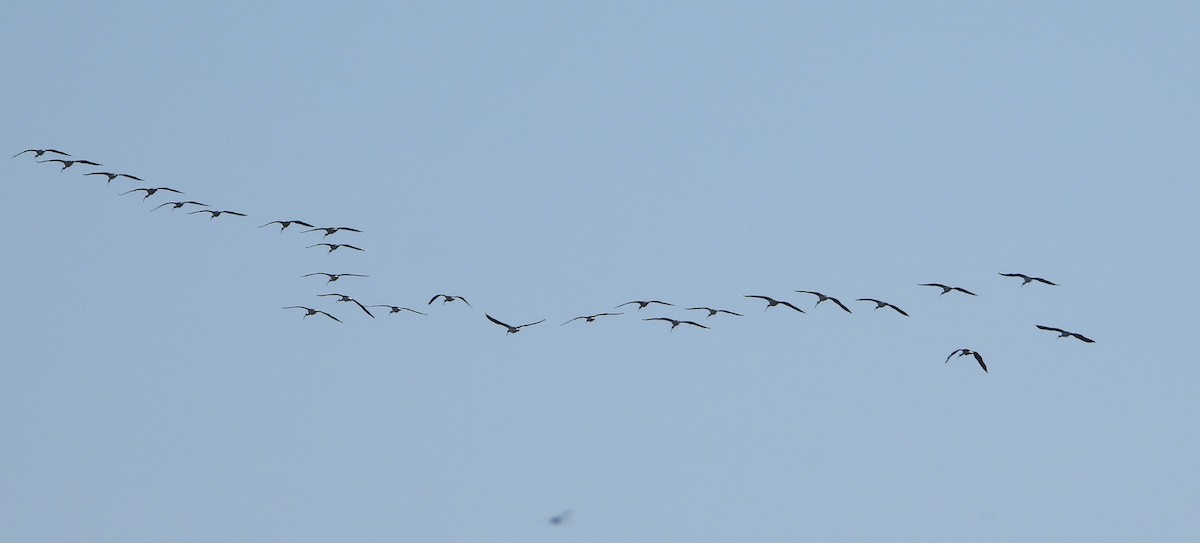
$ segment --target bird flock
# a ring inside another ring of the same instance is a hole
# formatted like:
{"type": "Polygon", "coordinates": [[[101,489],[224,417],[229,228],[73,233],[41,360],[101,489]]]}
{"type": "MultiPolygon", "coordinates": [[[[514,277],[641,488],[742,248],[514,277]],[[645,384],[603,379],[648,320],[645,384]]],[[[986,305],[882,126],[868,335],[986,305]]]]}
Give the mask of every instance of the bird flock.
{"type": "MultiPolygon", "coordinates": [[[[32,158],[38,162],[60,165],[59,173],[75,166],[102,167],[102,163],[77,158],[60,149],[25,149],[14,155],[13,159],[32,153],[32,158]],[[41,158],[48,155],[54,158],[41,158]]],[[[367,317],[376,318],[370,308],[388,308],[388,315],[407,312],[426,317],[428,313],[400,305],[382,304],[365,304],[350,295],[332,292],[315,294],[317,298],[332,300],[333,305],[344,303],[355,306],[367,317]]],[[[304,228],[301,233],[323,232],[322,240],[341,233],[363,233],[361,229],[345,226],[318,227],[301,219],[277,219],[261,224],[258,229],[278,224],[280,233],[294,226],[304,228]]],[[[197,200],[164,201],[149,210],[153,212],[170,205],[169,212],[189,206],[202,209],[193,209],[187,214],[208,214],[209,221],[221,217],[250,217],[245,213],[225,209],[217,210],[197,200]]],[[[670,332],[681,326],[709,330],[711,326],[692,320],[659,316],[646,316],[642,321],[670,323],[670,332]]],[[[765,301],[764,311],[781,305],[796,313],[805,314],[805,310],[789,301],[761,294],[745,294],[743,298],[765,301]]],[[[612,310],[633,306],[632,311],[637,312],[651,308],[678,307],[672,303],[655,299],[629,301],[613,306],[612,310]]],[[[813,309],[828,301],[845,313],[852,314],[852,310],[838,298],[813,290],[794,290],[798,294],[814,296],[816,300],[813,309]]],[[[174,188],[159,186],[155,187],[135,187],[118,194],[122,196],[137,193],[142,193],[142,201],[146,201],[160,193],[187,194],[174,188]]],[[[132,174],[97,170],[85,172],[83,176],[104,176],[108,185],[119,179],[137,183],[146,183],[143,179],[132,174]]],[[[505,336],[545,322],[546,318],[514,326],[484,312],[487,321],[505,330],[505,336]]],[[[683,311],[704,312],[706,321],[716,316],[745,317],[744,313],[706,306],[683,307],[683,311]]],[[[986,374],[988,367],[982,354],[970,348],[957,348],[946,357],[945,364],[958,357],[972,357],[986,374]]],[[[345,322],[327,310],[296,304],[281,307],[285,310],[304,310],[303,318],[319,315],[338,323],[345,322]]],[[[300,277],[324,277],[326,285],[348,278],[369,278],[367,274],[352,273],[310,272],[300,277]]],[[[1072,338],[1084,343],[1096,343],[1093,339],[1082,334],[1051,326],[1035,324],[1036,329],[1057,333],[1057,338],[1072,338]]],[[[872,310],[890,309],[899,317],[910,317],[909,313],[894,304],[876,298],[864,297],[853,300],[873,304],[872,310]]],[[[620,317],[627,313],[606,311],[577,316],[562,322],[561,327],[575,322],[592,323],[602,317],[620,317]]],[[[353,244],[322,241],[307,246],[308,249],[324,248],[329,255],[339,250],[366,251],[353,244]]],[[[939,296],[955,293],[971,296],[979,295],[963,287],[931,282],[916,285],[940,289],[939,296]]],[[[1001,273],[1001,277],[1022,279],[1021,287],[1035,283],[1053,287],[1059,285],[1045,278],[1018,273],[1001,273]]],[[[439,293],[433,295],[424,305],[429,306],[440,300],[442,305],[460,302],[467,307],[474,308],[464,296],[439,293]]],[[[553,524],[561,523],[569,515],[569,511],[550,519],[553,524]]]]}

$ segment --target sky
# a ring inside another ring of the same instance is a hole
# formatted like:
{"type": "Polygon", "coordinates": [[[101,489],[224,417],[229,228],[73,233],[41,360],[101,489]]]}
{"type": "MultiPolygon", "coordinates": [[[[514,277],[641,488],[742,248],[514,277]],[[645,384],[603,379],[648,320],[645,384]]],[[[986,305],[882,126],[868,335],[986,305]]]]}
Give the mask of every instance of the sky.
{"type": "Polygon", "coordinates": [[[104,166],[39,164],[32,153],[1,160],[0,267],[8,281],[0,322],[0,539],[14,541],[658,541],[1186,541],[1200,531],[1198,367],[1193,356],[1198,188],[1200,7],[1189,2],[708,3],[704,2],[164,3],[26,2],[4,10],[1,151],[54,148],[104,166]],[[259,224],[292,219],[363,230],[328,236],[259,224]],[[248,215],[217,217],[153,206],[181,198],[248,215]],[[428,313],[367,314],[323,292],[428,313]],[[788,300],[806,314],[744,298],[750,293],[788,300]],[[692,318],[709,329],[642,321],[649,317],[692,318]],[[1097,340],[1092,345],[1034,328],[1057,326],[1097,340]],[[968,358],[944,359],[960,347],[982,353],[988,373],[968,358]],[[795,290],[821,291],[845,301],[846,312],[795,290]],[[511,336],[484,315],[512,324],[547,320],[511,336]],[[966,287],[975,297],[917,286],[930,281],[966,287]],[[909,317],[853,300],[871,297],[897,304],[909,317]],[[123,191],[158,185],[187,193],[148,196],[123,191]],[[435,294],[464,295],[472,305],[427,303],[435,294]],[[1001,272],[1043,276],[1059,285],[1026,284],[1001,272]],[[355,244],[362,252],[306,247],[324,241],[355,244]],[[314,272],[364,274],[326,285],[314,272]],[[600,312],[624,312],[589,324],[567,319],[600,312]],[[704,319],[701,304],[742,313],[704,319]],[[93,171],[128,172],[145,181],[86,175],[93,171]],[[613,307],[648,298],[675,307],[613,307]],[[286,309],[316,307],[344,322],[286,309]]]}

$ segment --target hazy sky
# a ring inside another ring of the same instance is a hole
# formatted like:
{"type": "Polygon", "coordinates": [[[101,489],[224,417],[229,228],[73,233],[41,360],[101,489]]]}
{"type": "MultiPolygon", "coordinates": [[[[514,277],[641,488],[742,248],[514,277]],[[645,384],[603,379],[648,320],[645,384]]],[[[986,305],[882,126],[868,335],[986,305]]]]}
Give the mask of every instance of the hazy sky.
{"type": "Polygon", "coordinates": [[[732,541],[1186,541],[1200,533],[1199,397],[1194,349],[1200,156],[1200,6],[1192,2],[742,3],[735,7],[693,2],[338,3],[27,2],[6,7],[0,37],[5,52],[1,152],[51,147],[104,166],[38,164],[31,152],[4,162],[0,219],[6,287],[0,321],[0,536],[5,541],[727,542],[732,541]],[[367,316],[355,307],[316,295],[334,292],[429,313],[367,316]],[[563,321],[651,297],[673,303],[589,323],[563,321]],[[330,236],[257,226],[277,218],[364,230],[330,236]],[[153,206],[181,198],[250,215],[216,218],[153,206]],[[1035,323],[1061,327],[1097,339],[1090,345],[1035,329],[1035,323]],[[827,291],[855,310],[845,313],[796,289],[827,291]],[[513,336],[486,321],[485,312],[512,325],[548,319],[513,336]],[[968,359],[943,360],[964,346],[984,354],[989,374],[968,359]],[[745,294],[774,295],[808,311],[771,308],[745,294]],[[657,316],[698,319],[708,330],[640,320],[657,316]],[[1060,283],[1022,285],[998,272],[1023,272],[1060,283]],[[181,195],[118,194],[142,186],[176,187],[181,195]],[[967,287],[977,298],[918,286],[929,281],[967,287]],[[866,296],[893,302],[911,318],[855,300],[866,296]],[[466,296],[472,305],[427,303],[438,292],[466,296]],[[345,322],[304,316],[292,304],[324,309],[345,322]],[[353,243],[365,252],[305,247],[323,241],[353,243]],[[311,272],[366,274],[326,285],[311,272]],[[134,174],[146,182],[84,175],[99,170],[134,174]],[[704,319],[696,304],[743,312],[704,319]],[[557,527],[546,519],[569,508],[575,515],[557,527]]]}

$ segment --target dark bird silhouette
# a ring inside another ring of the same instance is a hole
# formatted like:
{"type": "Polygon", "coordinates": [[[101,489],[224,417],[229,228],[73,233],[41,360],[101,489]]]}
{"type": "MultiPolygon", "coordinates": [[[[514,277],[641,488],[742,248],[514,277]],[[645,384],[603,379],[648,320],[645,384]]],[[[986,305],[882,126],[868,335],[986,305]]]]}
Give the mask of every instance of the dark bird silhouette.
{"type": "Polygon", "coordinates": [[[69,154],[58,150],[52,149],[28,149],[16,154],[11,158],[16,158],[16,157],[29,152],[35,152],[35,158],[40,158],[44,154],[48,152],[58,154],[64,156],[72,156],[69,154]]]}
{"type": "Polygon", "coordinates": [[[400,313],[398,312],[407,311],[415,313],[422,315],[428,315],[424,313],[407,307],[395,306],[382,304],[380,305],[371,305],[366,307],[388,307],[390,310],[389,314],[400,313]]]}
{"type": "Polygon", "coordinates": [[[517,326],[511,326],[496,319],[485,313],[488,320],[496,324],[507,328],[506,334],[513,334],[519,332],[521,328],[535,325],[545,321],[543,319],[538,321],[517,326]]]}
{"type": "Polygon", "coordinates": [[[1031,276],[1019,273],[999,273],[999,275],[1007,277],[1018,277],[1023,280],[1022,287],[1031,282],[1036,281],[1053,286],[1058,286],[1057,284],[1043,278],[1031,276]]]}
{"type": "Polygon", "coordinates": [[[188,213],[190,214],[207,213],[211,214],[210,220],[222,215],[223,214],[239,216],[245,217],[246,215],[242,213],[232,211],[224,210],[213,210],[203,209],[190,212],[188,213]]]}
{"type": "Polygon", "coordinates": [[[348,276],[353,277],[369,277],[365,275],[349,273],[335,274],[323,272],[315,272],[313,273],[306,274],[301,277],[306,277],[319,275],[323,275],[328,277],[327,284],[338,280],[342,277],[348,276]]]}
{"type": "Polygon", "coordinates": [[[192,201],[174,201],[162,203],[149,211],[153,211],[168,205],[173,205],[172,209],[178,209],[188,204],[192,204],[201,206],[205,206],[209,205],[200,202],[192,201]]]}
{"type": "Polygon", "coordinates": [[[339,244],[323,243],[319,243],[306,247],[309,248],[320,246],[326,246],[329,248],[328,251],[330,253],[340,248],[344,247],[360,251],[364,250],[360,248],[349,244],[339,244]]]}
{"type": "Polygon", "coordinates": [[[1041,325],[1035,325],[1038,329],[1056,332],[1060,333],[1059,334],[1058,338],[1067,337],[1074,337],[1086,343],[1095,343],[1095,341],[1080,334],[1071,332],[1058,328],[1041,325]]]}
{"type": "Polygon", "coordinates": [[[561,525],[567,521],[573,513],[573,510],[568,509],[548,519],[549,524],[557,526],[561,525]]]}
{"type": "Polygon", "coordinates": [[[674,305],[663,301],[654,300],[642,301],[636,300],[620,304],[614,308],[617,308],[632,304],[638,304],[638,311],[646,307],[651,304],[659,304],[667,306],[672,306],[674,305]]]}
{"type": "Polygon", "coordinates": [[[282,220],[275,220],[260,226],[260,228],[268,226],[272,224],[281,224],[281,231],[284,230],[293,224],[296,224],[308,227],[312,227],[312,225],[307,223],[303,221],[295,220],[286,221],[282,220]]]}
{"type": "Polygon", "coordinates": [[[427,305],[430,305],[440,297],[444,298],[442,303],[452,302],[457,300],[461,301],[469,306],[471,306],[467,299],[461,296],[448,295],[442,294],[437,294],[430,299],[427,305]]]}
{"type": "Polygon", "coordinates": [[[688,320],[679,320],[663,317],[656,317],[652,318],[644,318],[643,321],[650,321],[655,320],[669,322],[671,323],[671,331],[681,324],[687,324],[698,327],[708,329],[707,326],[688,320]]]}
{"type": "Polygon", "coordinates": [[[565,322],[561,326],[579,319],[584,319],[585,323],[589,323],[594,322],[596,318],[603,316],[614,316],[621,315],[624,313],[599,313],[591,315],[581,316],[576,317],[565,322]]]}
{"type": "Polygon", "coordinates": [[[701,310],[709,312],[705,319],[711,318],[719,313],[723,313],[732,315],[737,316],[743,316],[742,314],[727,310],[706,307],[700,306],[702,307],[693,307],[685,308],[685,310],[701,310]]]}
{"type": "Polygon", "coordinates": [[[122,193],[119,195],[124,195],[139,191],[143,191],[146,193],[143,199],[144,200],[155,194],[157,191],[166,191],[181,194],[186,194],[181,191],[166,187],[155,187],[153,188],[137,188],[122,193]]]}
{"type": "Polygon", "coordinates": [[[950,359],[956,355],[960,357],[970,355],[974,357],[985,373],[988,373],[987,367],[981,354],[970,349],[962,348],[951,353],[946,359],[946,363],[948,363],[950,359]]]}
{"type": "Polygon", "coordinates": [[[811,294],[817,296],[818,299],[814,307],[827,300],[832,301],[843,310],[848,313],[852,313],[852,311],[845,306],[839,299],[825,295],[819,292],[802,290],[797,290],[794,292],[811,294]]]}
{"type": "Polygon", "coordinates": [[[372,318],[375,318],[373,314],[362,304],[353,298],[349,296],[343,294],[337,293],[328,293],[326,294],[320,294],[317,296],[337,296],[340,298],[334,302],[352,302],[362,309],[364,312],[372,318]]]}
{"type": "Polygon", "coordinates": [[[935,283],[931,283],[927,284],[919,284],[919,286],[927,286],[941,288],[942,292],[938,296],[943,295],[953,290],[959,291],[969,295],[976,296],[976,294],[963,288],[959,287],[948,286],[943,284],[935,283]]]}
{"type": "Polygon", "coordinates": [[[82,164],[96,166],[101,166],[102,164],[87,160],[75,160],[53,159],[44,160],[38,161],[39,163],[56,162],[63,164],[63,165],[60,171],[64,170],[75,164],[82,164]]]}
{"type": "Polygon", "coordinates": [[[904,316],[908,317],[910,315],[898,307],[892,304],[875,299],[867,298],[863,298],[861,299],[856,299],[856,301],[863,301],[874,302],[876,306],[874,310],[884,307],[888,307],[894,310],[904,316]]]}
{"type": "Polygon", "coordinates": [[[302,306],[287,306],[282,309],[293,309],[298,308],[306,310],[306,314],[303,318],[317,314],[321,314],[326,316],[340,323],[340,319],[339,319],[324,311],[319,310],[302,306]]]}
{"type": "Polygon", "coordinates": [[[138,181],[144,181],[144,180],[135,176],[128,174],[123,173],[101,172],[92,172],[84,174],[86,176],[99,175],[103,175],[107,177],[107,183],[110,183],[118,177],[123,177],[138,181]]]}
{"type": "Polygon", "coordinates": [[[778,305],[783,305],[793,309],[798,312],[805,313],[803,310],[786,301],[775,300],[775,299],[765,296],[759,295],[744,295],[744,297],[751,298],[756,298],[764,300],[769,304],[763,309],[765,310],[778,305]]]}
{"type": "Polygon", "coordinates": [[[361,230],[356,229],[348,227],[315,227],[308,230],[301,232],[325,231],[324,237],[331,235],[339,231],[345,231],[356,232],[361,233],[361,230]]]}

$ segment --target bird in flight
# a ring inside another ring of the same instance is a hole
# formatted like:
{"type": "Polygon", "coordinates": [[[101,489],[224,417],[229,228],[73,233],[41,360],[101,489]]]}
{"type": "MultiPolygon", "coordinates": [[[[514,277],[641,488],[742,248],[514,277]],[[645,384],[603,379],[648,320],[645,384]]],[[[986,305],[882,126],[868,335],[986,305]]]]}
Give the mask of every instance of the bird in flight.
{"type": "Polygon", "coordinates": [[[308,227],[312,227],[312,225],[305,222],[304,221],[294,220],[287,221],[283,220],[275,220],[260,226],[260,228],[268,226],[272,224],[281,224],[281,232],[293,224],[296,224],[308,227]]]}
{"type": "Polygon", "coordinates": [[[946,359],[946,363],[948,363],[950,359],[956,355],[960,357],[970,355],[974,357],[985,373],[989,372],[981,354],[975,351],[966,348],[962,348],[951,353],[946,359]]]}
{"type": "Polygon", "coordinates": [[[513,334],[519,332],[521,328],[535,325],[545,321],[545,319],[530,323],[517,326],[511,326],[496,319],[485,313],[487,319],[496,324],[507,328],[506,334],[513,334]]]}
{"type": "Polygon", "coordinates": [[[708,329],[707,326],[688,320],[679,320],[663,317],[656,317],[652,318],[644,318],[643,321],[650,321],[655,320],[669,322],[671,323],[671,331],[681,324],[686,324],[702,328],[708,329]]]}
{"type": "Polygon", "coordinates": [[[388,305],[384,304],[379,305],[371,305],[366,307],[388,307],[390,310],[389,314],[400,313],[398,312],[407,311],[415,313],[422,315],[426,315],[428,314],[405,307],[388,305]]]}
{"type": "Polygon", "coordinates": [[[843,310],[848,313],[853,313],[838,299],[819,292],[802,290],[797,290],[794,292],[811,294],[817,296],[818,299],[814,307],[827,300],[829,300],[833,302],[843,310]]]}
{"type": "Polygon", "coordinates": [[[757,295],[744,295],[744,297],[751,298],[756,298],[764,300],[769,304],[763,309],[765,310],[778,305],[783,305],[793,309],[798,312],[805,313],[803,310],[786,301],[776,300],[767,296],[757,295]]]}
{"type": "Polygon", "coordinates": [[[856,299],[856,301],[863,301],[874,302],[876,305],[875,310],[884,307],[888,307],[894,310],[904,316],[910,316],[905,311],[894,305],[880,300],[868,298],[864,298],[860,299],[856,299]]]}
{"type": "Polygon", "coordinates": [[[174,201],[162,203],[149,211],[153,211],[168,205],[173,205],[172,209],[178,209],[188,204],[192,204],[201,206],[205,206],[209,205],[200,202],[192,201],[174,201]]]}
{"type": "Polygon", "coordinates": [[[339,231],[346,231],[362,233],[360,232],[362,231],[354,228],[346,227],[315,227],[308,230],[304,230],[303,232],[325,231],[324,237],[331,235],[339,231]]]}
{"type": "Polygon", "coordinates": [[[91,172],[83,175],[87,176],[98,175],[103,175],[107,177],[107,183],[110,183],[118,177],[125,177],[133,180],[140,181],[144,181],[144,180],[135,176],[128,174],[123,173],[101,172],[91,172]]]}
{"type": "Polygon", "coordinates": [[[87,160],[75,160],[53,159],[44,160],[38,161],[39,163],[56,162],[63,164],[63,165],[60,171],[64,170],[75,164],[82,164],[96,166],[101,166],[102,164],[97,163],[87,160]]]}
{"type": "Polygon", "coordinates": [[[323,243],[319,243],[306,247],[309,248],[320,246],[326,246],[329,248],[328,251],[330,253],[340,248],[344,247],[360,251],[364,250],[360,248],[349,244],[339,244],[323,243]]]}
{"type": "Polygon", "coordinates": [[[143,191],[146,193],[143,199],[144,200],[155,194],[156,192],[160,191],[167,191],[179,194],[185,194],[181,191],[180,191],[166,187],[156,187],[152,188],[138,188],[134,189],[122,193],[119,195],[124,195],[139,191],[143,191]]]}
{"type": "Polygon", "coordinates": [[[52,149],[28,149],[16,154],[11,158],[16,158],[16,157],[29,152],[35,152],[35,158],[40,158],[44,154],[48,152],[58,154],[64,156],[71,156],[70,154],[58,150],[52,149]]]}
{"type": "Polygon", "coordinates": [[[207,213],[211,213],[210,220],[222,215],[223,214],[239,216],[245,217],[246,215],[242,213],[232,211],[224,210],[214,210],[202,209],[194,211],[188,213],[190,214],[207,213]]]}
{"type": "Polygon", "coordinates": [[[618,308],[632,304],[638,304],[638,311],[646,307],[651,304],[659,304],[667,306],[673,306],[673,304],[661,301],[656,300],[652,300],[644,301],[636,300],[621,304],[615,307],[618,308]]]}
{"type": "Polygon", "coordinates": [[[685,308],[685,310],[701,310],[709,312],[705,319],[711,318],[719,313],[723,313],[732,315],[737,316],[743,316],[742,314],[727,310],[713,308],[701,306],[702,307],[693,307],[685,308]]]}
{"type": "MultiPolygon", "coordinates": [[[[369,277],[365,275],[349,273],[335,274],[323,272],[315,272],[313,273],[306,274],[301,277],[306,277],[319,275],[323,275],[328,277],[327,284],[338,280],[342,277],[348,276],[353,277],[369,277]]],[[[368,307],[374,307],[373,305],[368,307]]]]}
{"type": "Polygon", "coordinates": [[[442,294],[437,294],[430,299],[427,305],[430,305],[440,297],[444,298],[442,303],[452,302],[457,300],[461,301],[469,306],[471,306],[467,299],[461,296],[448,295],[442,294]]]}
{"type": "Polygon", "coordinates": [[[589,323],[594,322],[596,318],[603,316],[614,316],[621,315],[624,313],[599,313],[591,315],[581,316],[576,317],[565,322],[561,326],[579,319],[584,319],[585,323],[589,323]]]}
{"type": "Polygon", "coordinates": [[[548,519],[549,524],[557,526],[561,525],[567,521],[573,513],[573,510],[568,509],[548,519]]]}
{"type": "Polygon", "coordinates": [[[1041,325],[1035,325],[1038,329],[1056,332],[1059,332],[1059,338],[1066,337],[1074,337],[1086,343],[1094,343],[1095,341],[1080,334],[1071,332],[1058,328],[1041,325]]]}
{"type": "Polygon", "coordinates": [[[970,291],[960,287],[952,286],[948,286],[943,284],[937,283],[930,283],[928,284],[919,284],[919,286],[927,286],[941,288],[942,292],[938,296],[943,295],[951,291],[959,291],[969,295],[976,296],[976,294],[970,291]]]}
{"type": "Polygon", "coordinates": [[[357,305],[361,309],[372,318],[375,318],[373,314],[362,304],[353,298],[349,296],[343,294],[335,293],[328,293],[326,294],[320,294],[317,296],[337,296],[340,298],[334,302],[352,302],[357,305]]]}
{"type": "Polygon", "coordinates": [[[326,316],[340,323],[340,319],[339,319],[324,311],[319,310],[302,306],[287,306],[282,309],[293,309],[297,308],[306,310],[306,314],[303,318],[317,314],[321,314],[326,316]]]}
{"type": "Polygon", "coordinates": [[[999,273],[999,275],[1007,277],[1017,277],[1023,279],[1022,287],[1031,282],[1036,281],[1053,286],[1058,286],[1057,284],[1043,278],[1031,276],[1019,273],[999,273]]]}

